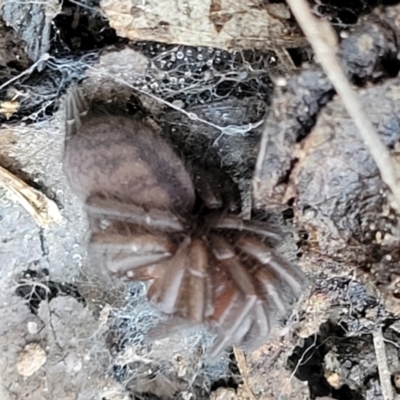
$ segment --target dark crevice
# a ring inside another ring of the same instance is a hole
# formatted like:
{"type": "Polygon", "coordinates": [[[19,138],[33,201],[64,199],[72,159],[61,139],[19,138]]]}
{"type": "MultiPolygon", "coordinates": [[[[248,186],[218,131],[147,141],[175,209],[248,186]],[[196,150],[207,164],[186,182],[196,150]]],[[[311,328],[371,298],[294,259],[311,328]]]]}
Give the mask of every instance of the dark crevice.
{"type": "Polygon", "coordinates": [[[78,55],[89,51],[98,50],[113,45],[124,45],[129,41],[116,35],[116,31],[110,27],[106,18],[101,15],[99,1],[86,2],[87,6],[83,7],[74,2],[66,0],[62,2],[62,10],[53,20],[54,23],[52,35],[52,40],[51,53],[56,54],[60,57],[72,54],[78,55]]]}
{"type": "Polygon", "coordinates": [[[75,285],[63,282],[57,282],[50,279],[48,269],[36,270],[28,269],[22,273],[18,281],[18,286],[16,290],[17,295],[27,301],[27,304],[30,310],[33,314],[37,314],[42,301],[50,302],[54,298],[60,296],[70,296],[74,298],[79,302],[85,305],[86,304],[85,300],[81,295],[75,285]]]}
{"type": "Polygon", "coordinates": [[[41,246],[42,256],[45,257],[49,255],[49,248],[47,242],[46,237],[44,233],[42,227],[39,231],[40,244],[41,246]]]}
{"type": "Polygon", "coordinates": [[[389,78],[393,78],[397,76],[400,70],[400,61],[398,58],[397,54],[390,53],[388,54],[383,56],[381,60],[381,62],[382,70],[386,72],[386,76],[389,78]]]}
{"type": "Polygon", "coordinates": [[[231,375],[225,378],[212,382],[211,386],[210,391],[213,392],[220,388],[231,388],[236,390],[241,383],[240,375],[240,371],[237,364],[237,361],[232,350],[229,357],[230,359],[229,367],[231,375]]]}
{"type": "Polygon", "coordinates": [[[296,67],[299,68],[301,67],[303,63],[307,62],[308,63],[312,62],[313,58],[313,53],[311,47],[302,47],[298,48],[293,48],[287,49],[287,51],[296,67]]]}
{"type": "MultiPolygon", "coordinates": [[[[339,325],[329,321],[321,325],[319,333],[311,336],[304,340],[304,344],[295,348],[288,361],[288,367],[294,372],[296,377],[302,381],[307,381],[310,391],[311,399],[327,396],[333,399],[344,400],[361,400],[365,398],[364,390],[369,386],[358,381],[358,388],[351,388],[348,383],[343,382],[334,387],[330,384],[328,379],[334,372],[329,370],[325,358],[328,353],[333,354],[337,361],[341,363],[341,375],[346,375],[346,368],[363,368],[361,364],[365,362],[361,353],[358,349],[361,343],[368,343],[372,346],[372,337],[369,335],[365,335],[355,338],[346,337],[347,328],[345,324],[339,325]]],[[[374,380],[378,379],[378,372],[376,367],[367,380],[374,380]]]]}
{"type": "MultiPolygon", "coordinates": [[[[17,112],[7,119],[4,114],[0,114],[0,122],[15,123],[22,120],[26,123],[33,123],[45,120],[52,116],[59,106],[59,99],[71,83],[75,82],[82,78],[88,65],[94,64],[97,60],[101,50],[110,46],[122,46],[128,43],[127,39],[117,36],[115,30],[110,27],[108,20],[100,13],[99,1],[88,2],[82,2],[82,6],[68,0],[61,2],[62,8],[52,22],[51,29],[49,53],[51,57],[50,62],[44,63],[40,71],[35,71],[22,77],[13,84],[16,91],[26,92],[30,93],[30,97],[22,102],[17,112]]],[[[0,100],[9,100],[6,88],[0,92],[0,100]]],[[[9,64],[17,68],[17,64],[11,60],[9,64]]]]}
{"type": "Polygon", "coordinates": [[[358,22],[359,18],[369,13],[378,6],[383,5],[383,6],[396,5],[400,1],[388,0],[314,0],[309,0],[310,7],[316,15],[325,18],[338,30],[347,29],[358,22]]]}

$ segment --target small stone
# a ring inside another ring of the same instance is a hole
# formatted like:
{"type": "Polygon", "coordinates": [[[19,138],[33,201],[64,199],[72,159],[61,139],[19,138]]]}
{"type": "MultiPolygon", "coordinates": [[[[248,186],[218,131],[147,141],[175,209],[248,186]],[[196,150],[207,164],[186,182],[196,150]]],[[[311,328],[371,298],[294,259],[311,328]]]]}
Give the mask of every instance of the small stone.
{"type": "Polygon", "coordinates": [[[237,396],[235,391],[232,389],[224,388],[220,388],[216,391],[211,393],[210,398],[210,400],[237,400],[237,396]]]}
{"type": "Polygon", "coordinates": [[[178,108],[183,109],[184,107],[184,102],[180,100],[176,100],[172,102],[173,105],[178,108]]]}
{"type": "Polygon", "coordinates": [[[27,324],[27,328],[29,333],[32,335],[34,335],[38,333],[38,328],[37,323],[33,321],[29,321],[27,324]]]}
{"type": "Polygon", "coordinates": [[[182,399],[185,400],[189,400],[193,399],[193,394],[187,391],[185,391],[181,393],[182,399]]]}
{"type": "Polygon", "coordinates": [[[333,372],[328,376],[326,377],[328,382],[330,385],[331,386],[336,389],[340,388],[341,384],[342,384],[340,375],[335,372],[333,372]]]}
{"type": "Polygon", "coordinates": [[[393,377],[393,381],[396,388],[396,389],[400,389],[400,372],[396,372],[393,377]]]}
{"type": "Polygon", "coordinates": [[[19,359],[16,365],[17,370],[19,374],[23,376],[28,377],[32,375],[41,368],[47,360],[46,353],[38,343],[31,343],[26,345],[20,354],[19,359]]]}
{"type": "Polygon", "coordinates": [[[278,77],[275,82],[276,85],[280,87],[285,87],[287,85],[287,81],[286,78],[282,77],[278,77]]]}
{"type": "Polygon", "coordinates": [[[266,9],[267,7],[268,14],[276,18],[286,20],[291,18],[291,14],[289,9],[285,4],[273,3],[271,4],[267,4],[266,9]]]}

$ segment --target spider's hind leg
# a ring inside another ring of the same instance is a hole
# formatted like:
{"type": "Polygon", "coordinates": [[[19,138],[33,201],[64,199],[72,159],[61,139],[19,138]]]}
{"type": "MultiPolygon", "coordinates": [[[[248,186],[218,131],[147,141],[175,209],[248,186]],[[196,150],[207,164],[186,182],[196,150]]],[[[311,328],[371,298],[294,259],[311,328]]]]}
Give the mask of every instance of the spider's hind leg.
{"type": "MultiPolygon", "coordinates": [[[[214,255],[219,263],[218,266],[222,273],[227,275],[228,279],[215,289],[216,292],[215,311],[211,318],[217,326],[218,335],[209,356],[213,357],[220,353],[231,341],[237,344],[242,344],[243,339],[251,328],[253,322],[255,309],[259,296],[253,279],[249,272],[237,257],[233,248],[221,235],[214,235],[212,238],[212,246],[214,255]]],[[[261,323],[269,316],[265,316],[261,323]]]]}
{"type": "Polygon", "coordinates": [[[89,106],[80,88],[76,86],[70,88],[65,97],[65,110],[66,132],[66,140],[67,140],[76,134],[79,129],[81,125],[81,118],[87,115],[89,106]]]}

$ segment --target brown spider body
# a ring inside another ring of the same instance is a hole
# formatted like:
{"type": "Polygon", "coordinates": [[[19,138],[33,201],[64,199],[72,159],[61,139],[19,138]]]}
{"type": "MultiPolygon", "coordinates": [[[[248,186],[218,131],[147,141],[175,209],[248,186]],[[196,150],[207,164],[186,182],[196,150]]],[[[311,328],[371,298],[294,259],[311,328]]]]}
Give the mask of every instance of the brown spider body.
{"type": "Polygon", "coordinates": [[[120,199],[121,202],[129,204],[135,199],[134,204],[147,209],[167,210],[179,214],[190,214],[195,200],[194,189],[191,178],[180,160],[168,145],[158,137],[153,130],[144,124],[133,119],[122,116],[108,115],[97,115],[93,116],[89,114],[83,118],[82,125],[78,132],[69,139],[64,161],[72,189],[86,199],[88,196],[95,195],[120,199]]]}
{"type": "Polygon", "coordinates": [[[235,187],[228,177],[217,173],[220,182],[216,191],[212,186],[209,172],[189,174],[182,161],[164,140],[146,124],[125,116],[91,110],[87,114],[87,108],[78,91],[74,91],[67,96],[66,108],[67,120],[67,138],[64,165],[71,187],[84,201],[91,223],[90,246],[93,252],[100,254],[108,271],[117,276],[133,280],[152,281],[148,293],[149,300],[162,312],[174,316],[176,322],[194,324],[205,323],[215,329],[217,336],[211,355],[217,355],[229,344],[243,345],[247,348],[255,348],[265,341],[277,316],[284,314],[290,301],[299,294],[304,284],[304,277],[297,268],[281,258],[265,244],[266,239],[278,239],[277,235],[268,231],[265,227],[252,221],[246,221],[226,212],[236,210],[235,187]],[[195,206],[200,198],[201,207],[195,206]]]}

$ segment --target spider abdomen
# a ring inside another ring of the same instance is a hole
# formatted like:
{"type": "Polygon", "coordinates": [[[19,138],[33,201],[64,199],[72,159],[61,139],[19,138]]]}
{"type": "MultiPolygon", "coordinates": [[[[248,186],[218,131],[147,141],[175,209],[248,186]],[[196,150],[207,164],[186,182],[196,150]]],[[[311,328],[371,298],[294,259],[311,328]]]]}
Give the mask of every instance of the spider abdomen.
{"type": "Polygon", "coordinates": [[[82,124],[77,133],[67,142],[64,160],[64,170],[69,179],[72,189],[85,200],[92,195],[115,198],[125,203],[131,203],[147,209],[168,210],[184,214],[190,212],[193,206],[195,197],[192,181],[182,162],[167,143],[147,125],[128,117],[111,115],[95,116],[88,115],[82,119],[82,124]]]}

